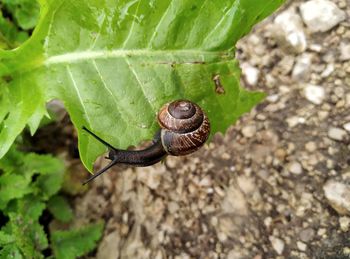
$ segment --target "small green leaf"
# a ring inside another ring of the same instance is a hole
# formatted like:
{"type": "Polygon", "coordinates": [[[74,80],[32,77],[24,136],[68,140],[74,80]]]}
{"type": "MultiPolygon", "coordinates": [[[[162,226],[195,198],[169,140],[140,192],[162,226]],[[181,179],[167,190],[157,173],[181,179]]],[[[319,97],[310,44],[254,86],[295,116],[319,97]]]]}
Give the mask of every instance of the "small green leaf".
{"type": "Polygon", "coordinates": [[[49,210],[53,215],[56,219],[62,222],[67,222],[71,221],[74,215],[73,216],[73,212],[68,202],[64,197],[57,195],[55,196],[53,196],[48,202],[48,208],[49,210]]]}
{"type": "Polygon", "coordinates": [[[80,229],[75,230],[61,231],[56,231],[51,234],[51,240],[52,248],[56,259],[72,259],[83,255],[93,250],[96,246],[97,241],[101,238],[104,226],[103,222],[86,226],[80,229]]]}
{"type": "Polygon", "coordinates": [[[34,28],[37,23],[39,16],[39,6],[37,2],[38,1],[28,0],[1,0],[8,11],[12,13],[18,24],[22,29],[26,30],[34,28]]]}
{"type": "Polygon", "coordinates": [[[4,258],[5,259],[9,258],[14,259],[24,259],[23,255],[21,253],[20,249],[14,244],[9,244],[2,247],[0,247],[0,258],[4,258]]]}
{"type": "Polygon", "coordinates": [[[29,186],[30,180],[31,179],[26,179],[24,176],[16,174],[12,173],[14,174],[9,174],[0,176],[0,210],[5,208],[8,202],[12,200],[17,198],[21,198],[25,195],[33,191],[32,190],[29,186]]]}
{"type": "Polygon", "coordinates": [[[19,46],[22,43],[29,38],[29,37],[28,33],[24,31],[20,31],[14,23],[7,19],[3,17],[2,11],[0,7],[0,49],[12,49],[19,46]]]}
{"type": "Polygon", "coordinates": [[[0,233],[0,246],[5,246],[3,245],[8,244],[14,242],[15,239],[13,235],[9,234],[4,231],[1,230],[0,233]]]}
{"type": "Polygon", "coordinates": [[[9,217],[8,227],[15,239],[15,243],[26,258],[43,258],[41,251],[48,247],[48,241],[45,233],[43,227],[39,224],[38,220],[42,213],[45,208],[45,204],[41,202],[39,198],[31,195],[29,195],[24,198],[16,201],[9,209],[8,215],[9,217]]]}

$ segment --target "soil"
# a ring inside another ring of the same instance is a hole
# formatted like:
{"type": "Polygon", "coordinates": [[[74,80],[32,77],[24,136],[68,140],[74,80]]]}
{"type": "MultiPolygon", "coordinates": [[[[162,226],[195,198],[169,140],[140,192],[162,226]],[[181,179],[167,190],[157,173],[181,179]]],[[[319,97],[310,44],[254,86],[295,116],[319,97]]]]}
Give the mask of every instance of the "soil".
{"type": "MultiPolygon", "coordinates": [[[[301,53],[288,53],[273,36],[272,24],[276,15],[289,9],[298,7],[303,1],[293,1],[286,5],[277,13],[257,26],[252,33],[239,42],[236,53],[240,61],[256,68],[259,72],[258,81],[252,84],[248,77],[242,76],[242,83],[252,90],[260,90],[267,93],[267,98],[252,111],[244,116],[223,135],[217,133],[211,143],[194,154],[184,157],[169,157],[162,163],[146,168],[118,167],[98,178],[87,187],[74,193],[81,193],[72,200],[75,209],[76,225],[103,220],[106,224],[104,235],[98,248],[90,258],[249,258],[350,258],[349,211],[339,212],[325,195],[325,184],[331,180],[348,185],[350,181],[350,152],[349,131],[339,139],[330,133],[331,127],[343,129],[343,125],[350,121],[350,60],[343,61],[337,52],[340,42],[350,42],[349,20],[343,21],[326,33],[311,33],[304,24],[303,29],[307,35],[308,47],[301,53]],[[313,55],[306,81],[297,81],[292,75],[297,59],[304,54],[313,55]],[[325,91],[325,96],[318,105],[305,98],[305,84],[321,86],[325,91]],[[320,76],[331,62],[334,68],[328,76],[320,76]]],[[[89,175],[77,161],[70,170],[84,178],[89,175]]],[[[333,1],[350,16],[350,1],[333,1]]],[[[106,162],[101,158],[97,163],[96,170],[106,162]]],[[[76,141],[75,136],[64,137],[72,142],[76,141]]],[[[70,132],[71,128],[63,125],[65,132],[70,132]]],[[[73,147],[70,157],[77,153],[73,147]]]]}

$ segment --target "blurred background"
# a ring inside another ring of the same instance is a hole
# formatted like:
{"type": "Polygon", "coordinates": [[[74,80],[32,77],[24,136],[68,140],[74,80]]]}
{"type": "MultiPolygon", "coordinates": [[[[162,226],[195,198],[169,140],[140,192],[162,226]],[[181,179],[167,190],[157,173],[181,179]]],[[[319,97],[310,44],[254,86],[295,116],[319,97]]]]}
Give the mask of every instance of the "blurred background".
{"type": "MultiPolygon", "coordinates": [[[[103,237],[95,253],[91,254],[90,258],[230,258],[350,258],[350,252],[350,18],[350,0],[318,0],[302,1],[294,0],[287,3],[276,13],[257,26],[250,34],[240,41],[237,47],[237,56],[241,63],[243,85],[252,90],[259,90],[267,93],[267,98],[252,111],[244,116],[223,135],[217,134],[211,143],[194,154],[184,157],[167,157],[164,162],[147,168],[135,168],[119,166],[95,180],[86,188],[79,183],[89,175],[80,163],[76,145],[77,141],[74,129],[59,102],[50,104],[58,115],[58,123],[41,128],[31,141],[34,151],[55,153],[64,158],[70,172],[67,176],[65,190],[74,208],[76,226],[103,219],[106,223],[103,237]]],[[[106,162],[101,158],[96,164],[96,170],[106,162]]]]}

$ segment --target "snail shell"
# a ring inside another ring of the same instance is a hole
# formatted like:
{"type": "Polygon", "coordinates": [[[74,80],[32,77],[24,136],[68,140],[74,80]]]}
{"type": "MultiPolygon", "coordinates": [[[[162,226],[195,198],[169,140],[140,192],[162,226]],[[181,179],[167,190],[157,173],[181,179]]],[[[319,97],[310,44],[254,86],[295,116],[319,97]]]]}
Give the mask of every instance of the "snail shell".
{"type": "Polygon", "coordinates": [[[158,114],[158,121],[162,129],[161,132],[161,139],[163,147],[168,154],[176,156],[187,155],[199,149],[205,143],[209,136],[210,132],[210,124],[206,115],[199,106],[192,102],[187,100],[177,100],[175,101],[164,105],[160,110],[158,114]]]}

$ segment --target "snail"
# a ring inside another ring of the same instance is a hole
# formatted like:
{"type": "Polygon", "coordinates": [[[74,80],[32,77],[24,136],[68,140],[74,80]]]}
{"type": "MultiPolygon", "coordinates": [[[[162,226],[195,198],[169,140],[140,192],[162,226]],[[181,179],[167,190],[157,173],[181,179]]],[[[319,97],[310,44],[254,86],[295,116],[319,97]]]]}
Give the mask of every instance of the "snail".
{"type": "Polygon", "coordinates": [[[117,164],[127,164],[142,167],[149,166],[159,162],[167,155],[180,156],[189,154],[194,152],[204,145],[209,136],[210,130],[210,124],[207,116],[197,104],[187,100],[176,100],[163,106],[158,113],[157,119],[161,128],[156,134],[150,146],[142,150],[121,150],[114,147],[102,139],[85,127],[83,129],[110,149],[107,159],[112,160],[109,164],[97,172],[82,184],[86,184],[112,167],[117,164]]]}

